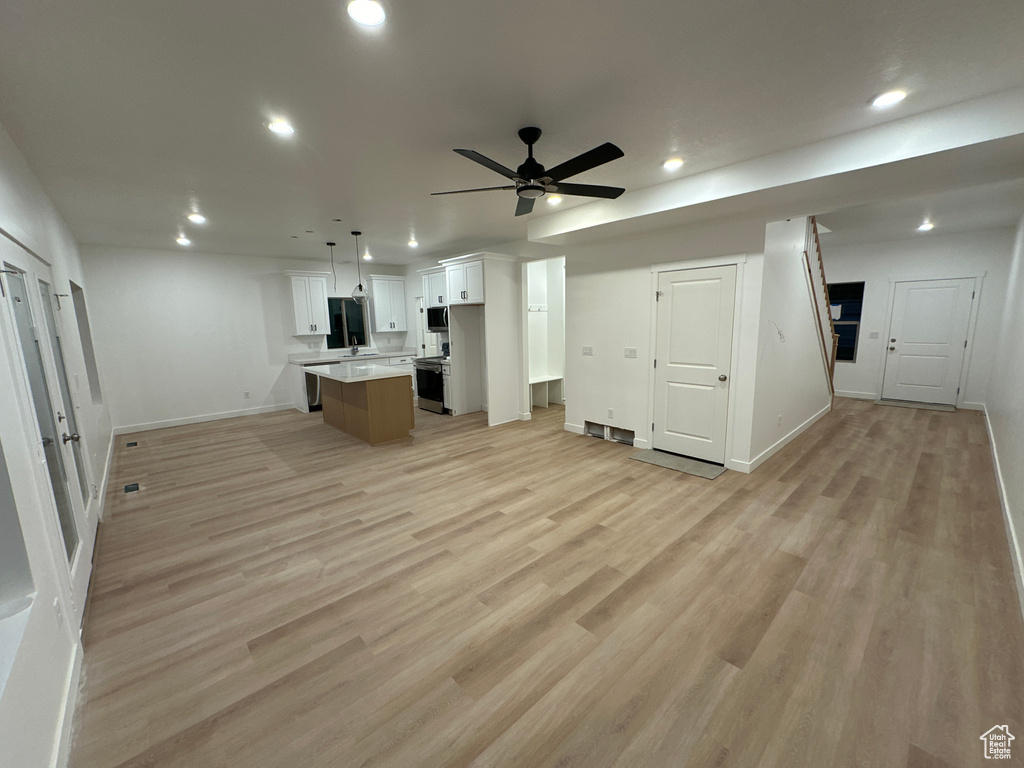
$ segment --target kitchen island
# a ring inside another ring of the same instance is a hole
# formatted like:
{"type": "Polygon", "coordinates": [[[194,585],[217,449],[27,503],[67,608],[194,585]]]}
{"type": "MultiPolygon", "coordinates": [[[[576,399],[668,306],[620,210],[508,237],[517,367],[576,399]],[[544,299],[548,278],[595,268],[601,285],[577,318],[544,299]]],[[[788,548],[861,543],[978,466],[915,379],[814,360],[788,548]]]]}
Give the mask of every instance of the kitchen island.
{"type": "Polygon", "coordinates": [[[408,371],[389,366],[363,362],[348,362],[331,365],[311,367],[303,370],[320,377],[324,423],[371,444],[376,445],[408,437],[409,431],[415,426],[414,419],[412,377],[408,371]]]}

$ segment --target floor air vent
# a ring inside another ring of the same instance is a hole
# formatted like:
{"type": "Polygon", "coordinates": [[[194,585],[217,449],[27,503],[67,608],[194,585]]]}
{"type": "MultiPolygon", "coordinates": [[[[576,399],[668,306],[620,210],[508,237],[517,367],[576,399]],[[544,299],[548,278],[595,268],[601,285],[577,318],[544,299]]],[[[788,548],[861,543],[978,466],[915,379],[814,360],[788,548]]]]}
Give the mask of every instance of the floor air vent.
{"type": "Polygon", "coordinates": [[[139,490],[139,483],[133,483],[124,486],[124,492],[126,493],[135,492],[139,490]]]}
{"type": "Polygon", "coordinates": [[[126,443],[126,447],[130,448],[131,447],[135,447],[138,445],[137,441],[134,441],[126,443]]]}

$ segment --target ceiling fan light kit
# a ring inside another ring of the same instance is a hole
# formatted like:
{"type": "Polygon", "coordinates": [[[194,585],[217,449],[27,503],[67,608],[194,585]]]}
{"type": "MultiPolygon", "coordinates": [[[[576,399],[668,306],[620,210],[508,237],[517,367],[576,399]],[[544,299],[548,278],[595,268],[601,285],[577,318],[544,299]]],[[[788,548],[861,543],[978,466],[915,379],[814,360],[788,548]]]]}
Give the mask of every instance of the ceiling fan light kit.
{"type": "Polygon", "coordinates": [[[512,185],[431,193],[435,195],[459,194],[471,192],[502,190],[515,190],[518,199],[515,216],[523,215],[532,212],[535,200],[549,193],[561,195],[593,197],[615,199],[625,192],[624,188],[596,185],[561,183],[563,179],[576,175],[624,156],[622,150],[610,143],[603,144],[548,170],[533,157],[533,147],[541,135],[541,129],[534,127],[524,127],[518,131],[519,138],[528,146],[528,158],[514,171],[472,150],[455,148],[455,152],[511,180],[512,185]]]}

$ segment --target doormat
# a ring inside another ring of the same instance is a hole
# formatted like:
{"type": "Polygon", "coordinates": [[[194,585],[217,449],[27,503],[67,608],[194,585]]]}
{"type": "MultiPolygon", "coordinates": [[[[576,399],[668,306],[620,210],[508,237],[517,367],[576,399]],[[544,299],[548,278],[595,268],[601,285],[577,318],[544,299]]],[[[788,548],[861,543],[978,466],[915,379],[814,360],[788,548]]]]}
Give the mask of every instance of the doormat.
{"type": "Polygon", "coordinates": [[[690,458],[654,450],[642,449],[633,453],[629,458],[673,470],[707,479],[715,479],[726,471],[725,467],[690,458]]]}
{"type": "Polygon", "coordinates": [[[954,406],[939,404],[920,403],[908,401],[878,399],[873,403],[877,405],[884,405],[907,408],[931,410],[946,412],[955,412],[956,410],[954,406]]]}

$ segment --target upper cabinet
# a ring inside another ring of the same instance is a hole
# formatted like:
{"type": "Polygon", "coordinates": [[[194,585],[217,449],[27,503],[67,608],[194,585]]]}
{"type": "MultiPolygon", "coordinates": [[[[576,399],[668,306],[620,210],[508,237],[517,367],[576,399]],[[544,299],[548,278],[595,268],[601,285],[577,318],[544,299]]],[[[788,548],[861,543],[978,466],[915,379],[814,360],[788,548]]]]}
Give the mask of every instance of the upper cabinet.
{"type": "Polygon", "coordinates": [[[423,273],[423,294],[427,307],[442,307],[447,305],[447,288],[446,273],[444,267],[440,267],[433,270],[429,271],[423,273]]]}
{"type": "Polygon", "coordinates": [[[294,315],[294,324],[293,335],[326,335],[330,333],[329,317],[327,299],[327,275],[311,274],[289,273],[294,315]]]}
{"type": "Polygon", "coordinates": [[[407,332],[404,281],[403,277],[370,275],[368,279],[373,330],[374,333],[391,332],[407,332]]]}
{"type": "Polygon", "coordinates": [[[447,282],[447,297],[449,305],[484,304],[484,261],[475,261],[456,264],[449,264],[444,268],[447,282]]]}

